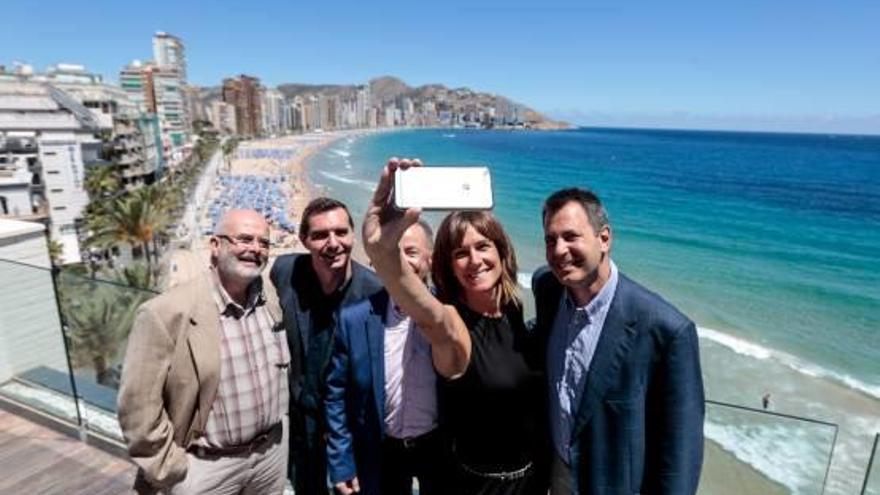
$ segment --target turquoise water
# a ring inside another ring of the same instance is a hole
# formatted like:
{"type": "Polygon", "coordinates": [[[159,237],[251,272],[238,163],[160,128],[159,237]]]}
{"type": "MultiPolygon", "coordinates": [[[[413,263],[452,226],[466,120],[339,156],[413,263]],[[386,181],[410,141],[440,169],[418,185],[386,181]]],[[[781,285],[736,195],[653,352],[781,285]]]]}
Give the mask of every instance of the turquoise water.
{"type": "MultiPolygon", "coordinates": [[[[551,192],[566,185],[592,188],[604,200],[614,229],[613,257],[621,270],[673,302],[699,324],[708,397],[755,406],[765,391],[773,394],[773,408],[842,424],[831,489],[846,494],[870,448],[860,445],[873,431],[880,431],[880,137],[583,129],[565,132],[504,132],[505,131],[423,130],[386,133],[339,141],[315,157],[310,165],[313,182],[326,188],[328,193],[346,199],[360,217],[381,167],[390,155],[420,157],[428,165],[479,164],[491,167],[497,208],[494,210],[515,242],[524,284],[532,270],[544,262],[540,219],[541,202],[551,192]]],[[[818,464],[803,463],[801,466],[762,466],[764,472],[801,493],[810,493],[804,464],[815,471],[821,459],[805,452],[810,442],[829,444],[824,431],[791,448],[814,458],[818,464]]],[[[760,452],[735,451],[745,436],[786,434],[786,431],[742,431],[730,427],[732,421],[710,424],[715,436],[740,457],[757,465],[769,462],[760,452]]]]}

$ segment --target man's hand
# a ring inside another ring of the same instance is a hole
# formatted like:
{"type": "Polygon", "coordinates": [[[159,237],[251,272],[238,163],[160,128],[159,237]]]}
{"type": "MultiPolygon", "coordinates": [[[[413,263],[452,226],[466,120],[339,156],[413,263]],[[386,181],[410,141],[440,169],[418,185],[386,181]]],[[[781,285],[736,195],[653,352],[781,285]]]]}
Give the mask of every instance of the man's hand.
{"type": "Polygon", "coordinates": [[[346,481],[339,482],[335,484],[335,488],[337,492],[342,495],[349,495],[360,492],[359,482],[357,477],[354,477],[353,479],[346,481]]]}
{"type": "Polygon", "coordinates": [[[398,169],[403,170],[411,167],[423,165],[418,159],[405,159],[391,158],[385,166],[363,223],[362,234],[365,251],[378,272],[386,259],[399,260],[399,241],[407,228],[418,221],[421,209],[414,208],[401,212],[395,209],[391,202],[394,180],[394,175],[398,169]]]}

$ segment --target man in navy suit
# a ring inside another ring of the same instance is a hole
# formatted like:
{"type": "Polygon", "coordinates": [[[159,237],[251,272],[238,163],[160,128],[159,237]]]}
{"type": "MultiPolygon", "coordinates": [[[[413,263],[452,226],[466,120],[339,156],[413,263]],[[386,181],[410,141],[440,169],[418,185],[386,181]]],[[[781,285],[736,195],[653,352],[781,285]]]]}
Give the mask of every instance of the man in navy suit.
{"type": "Polygon", "coordinates": [[[323,400],[326,389],[325,376],[336,325],[336,313],[341,306],[381,291],[381,283],[372,271],[350,259],[355,239],[353,222],[346,206],[337,200],[320,197],[311,201],[304,210],[298,237],[310,253],[279,256],[274,265],[270,275],[279,297],[291,356],[290,387],[290,440],[288,474],[297,495],[326,495],[328,491],[325,447],[326,427],[323,400]]]}
{"type": "MultiPolygon", "coordinates": [[[[325,403],[329,430],[327,451],[330,478],[339,494],[346,495],[357,492],[368,495],[412,495],[412,478],[418,479],[420,493],[426,495],[443,493],[443,476],[449,474],[444,462],[443,445],[438,430],[435,366],[432,357],[431,334],[422,330],[391,298],[386,290],[342,309],[328,373],[328,391],[325,403]]],[[[423,285],[429,278],[433,235],[429,225],[422,220],[406,228],[399,242],[400,256],[423,285]]]]}
{"type": "Polygon", "coordinates": [[[703,456],[704,397],[695,324],[664,300],[619,272],[610,257],[613,232],[599,197],[583,189],[563,189],[548,197],[542,211],[547,265],[535,273],[532,284],[536,302],[538,328],[548,335],[548,376],[550,392],[550,421],[555,454],[551,494],[693,494],[697,491],[703,456]]]}

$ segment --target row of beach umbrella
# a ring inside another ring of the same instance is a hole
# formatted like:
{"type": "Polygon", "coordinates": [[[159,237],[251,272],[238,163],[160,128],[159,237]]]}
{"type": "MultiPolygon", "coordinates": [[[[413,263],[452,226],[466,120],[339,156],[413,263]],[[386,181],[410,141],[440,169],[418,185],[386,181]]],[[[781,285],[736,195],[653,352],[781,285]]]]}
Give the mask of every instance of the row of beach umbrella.
{"type": "Polygon", "coordinates": [[[245,148],[237,150],[235,158],[240,159],[265,159],[288,160],[295,158],[300,150],[293,148],[281,149],[273,148],[245,148]]]}
{"type": "Polygon", "coordinates": [[[213,233],[217,224],[224,212],[230,209],[253,209],[263,214],[269,222],[277,227],[290,233],[295,232],[295,225],[293,221],[287,214],[288,199],[282,191],[282,186],[291,179],[287,174],[276,176],[234,175],[222,175],[217,178],[217,182],[221,190],[220,194],[212,201],[208,208],[208,218],[210,222],[210,229],[205,229],[206,236],[213,233]]]}

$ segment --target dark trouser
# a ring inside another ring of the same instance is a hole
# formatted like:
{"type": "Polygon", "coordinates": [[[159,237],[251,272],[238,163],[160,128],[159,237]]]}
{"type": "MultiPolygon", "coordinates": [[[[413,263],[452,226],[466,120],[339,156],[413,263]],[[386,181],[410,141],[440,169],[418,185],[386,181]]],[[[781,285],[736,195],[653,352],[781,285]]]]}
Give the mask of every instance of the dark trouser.
{"type": "Polygon", "coordinates": [[[415,438],[403,440],[386,436],[382,443],[380,475],[380,495],[412,495],[413,478],[419,479],[419,495],[441,495],[447,492],[443,486],[444,480],[449,474],[447,461],[441,436],[436,429],[430,432],[415,438]]]}
{"type": "Polygon", "coordinates": [[[553,456],[553,460],[551,468],[551,482],[550,495],[570,495],[574,493],[574,489],[573,478],[571,469],[559,455],[554,452],[553,456]]]}
{"type": "Polygon", "coordinates": [[[327,495],[330,491],[328,487],[325,433],[319,420],[311,415],[295,413],[292,411],[290,416],[291,428],[288,470],[288,475],[294,488],[296,495],[327,495]]]}

